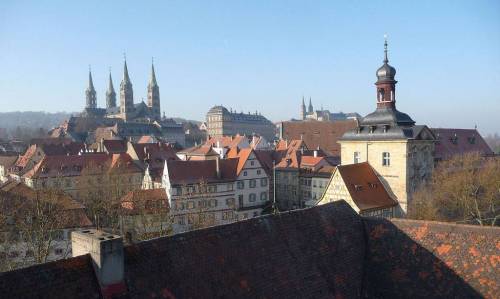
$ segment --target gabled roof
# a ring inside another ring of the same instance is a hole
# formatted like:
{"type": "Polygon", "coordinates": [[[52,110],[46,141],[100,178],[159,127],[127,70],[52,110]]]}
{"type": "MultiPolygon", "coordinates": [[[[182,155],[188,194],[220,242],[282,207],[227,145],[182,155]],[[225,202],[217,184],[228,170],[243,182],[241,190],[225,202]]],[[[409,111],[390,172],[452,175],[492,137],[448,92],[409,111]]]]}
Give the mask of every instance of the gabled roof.
{"type": "Polygon", "coordinates": [[[74,155],[50,156],[44,157],[35,167],[22,176],[24,177],[33,178],[54,177],[77,176],[87,174],[102,174],[114,172],[121,173],[133,173],[142,172],[142,170],[134,163],[129,155],[125,153],[116,154],[96,153],[90,153],[92,154],[74,155]]]}
{"type": "Polygon", "coordinates": [[[210,145],[209,145],[204,144],[200,145],[185,149],[178,152],[178,154],[183,154],[189,156],[218,156],[219,154],[212,149],[214,148],[210,145]]]}
{"type": "Polygon", "coordinates": [[[161,188],[159,189],[137,190],[130,191],[120,199],[122,209],[130,214],[134,214],[134,212],[141,212],[145,211],[158,212],[153,209],[158,208],[163,208],[168,209],[168,197],[165,188],[161,188]],[[160,206],[153,204],[160,202],[160,206]]]}
{"type": "Polygon", "coordinates": [[[386,208],[395,206],[399,203],[389,195],[384,185],[368,162],[337,166],[336,172],[338,172],[342,178],[347,189],[352,199],[361,212],[371,211],[370,210],[386,208]]]}
{"type": "Polygon", "coordinates": [[[23,214],[26,208],[27,208],[37,200],[46,201],[54,201],[61,209],[59,228],[80,228],[92,226],[92,223],[86,215],[84,206],[80,203],[76,201],[67,194],[57,190],[35,190],[21,182],[13,181],[0,187],[0,204],[2,207],[2,212],[5,213],[15,212],[17,216],[25,218],[27,214],[23,214]],[[9,207],[15,209],[9,212],[9,207]]]}
{"type": "Polygon", "coordinates": [[[247,141],[248,143],[247,137],[242,135],[236,134],[238,135],[232,136],[227,136],[211,137],[206,141],[205,145],[210,145],[214,147],[218,146],[222,147],[233,148],[239,146],[247,141]]]}
{"type": "Polygon", "coordinates": [[[450,158],[455,155],[461,155],[473,152],[477,152],[484,156],[492,156],[494,153],[476,129],[466,129],[444,128],[431,128],[437,139],[435,146],[435,159],[440,160],[450,158]]]}
{"type": "Polygon", "coordinates": [[[319,121],[309,120],[307,121],[295,121],[283,122],[281,123],[282,129],[282,138],[287,139],[300,139],[301,137],[309,149],[315,149],[319,147],[325,151],[330,155],[336,156],[340,156],[340,146],[337,141],[342,137],[344,133],[356,127],[356,120],[340,120],[332,122],[328,121],[319,121]]]}
{"type": "Polygon", "coordinates": [[[108,153],[125,153],[127,149],[127,143],[125,140],[117,139],[108,139],[102,141],[104,147],[108,153]]]}
{"type": "Polygon", "coordinates": [[[187,184],[205,182],[209,183],[219,181],[236,181],[239,158],[230,158],[228,159],[220,159],[219,162],[220,175],[217,177],[216,160],[208,160],[168,161],[167,164],[169,178],[172,184],[187,184]]]}
{"type": "Polygon", "coordinates": [[[0,156],[0,165],[3,166],[7,169],[8,169],[15,164],[18,158],[18,156],[0,156]]]}

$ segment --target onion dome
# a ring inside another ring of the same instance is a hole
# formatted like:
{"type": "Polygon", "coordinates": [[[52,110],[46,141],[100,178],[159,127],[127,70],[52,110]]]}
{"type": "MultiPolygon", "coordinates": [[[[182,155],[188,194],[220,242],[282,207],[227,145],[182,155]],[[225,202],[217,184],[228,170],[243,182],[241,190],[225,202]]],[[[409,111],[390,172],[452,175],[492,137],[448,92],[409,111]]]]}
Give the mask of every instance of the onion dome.
{"type": "Polygon", "coordinates": [[[376,73],[378,80],[377,82],[390,82],[395,81],[396,69],[390,65],[388,64],[387,47],[387,40],[385,40],[384,47],[384,61],[383,59],[384,64],[376,71],[376,73]]]}

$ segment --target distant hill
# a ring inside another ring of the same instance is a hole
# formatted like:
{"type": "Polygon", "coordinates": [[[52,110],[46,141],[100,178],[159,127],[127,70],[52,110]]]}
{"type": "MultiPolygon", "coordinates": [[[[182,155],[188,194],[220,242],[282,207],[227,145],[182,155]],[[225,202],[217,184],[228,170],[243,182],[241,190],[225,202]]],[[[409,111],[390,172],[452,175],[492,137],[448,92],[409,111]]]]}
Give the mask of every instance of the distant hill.
{"type": "Polygon", "coordinates": [[[18,111],[14,112],[0,112],[0,128],[5,128],[10,131],[18,127],[27,128],[39,128],[50,129],[58,125],[71,116],[71,113],[63,112],[59,112],[53,113],[33,111],[29,111],[21,112],[18,111]]]}

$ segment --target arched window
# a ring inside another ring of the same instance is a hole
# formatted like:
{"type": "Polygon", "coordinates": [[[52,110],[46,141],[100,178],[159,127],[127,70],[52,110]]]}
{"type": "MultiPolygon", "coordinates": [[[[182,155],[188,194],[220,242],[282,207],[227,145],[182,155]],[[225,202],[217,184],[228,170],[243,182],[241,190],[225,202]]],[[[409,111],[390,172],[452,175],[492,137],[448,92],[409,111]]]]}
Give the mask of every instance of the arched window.
{"type": "Polygon", "coordinates": [[[378,101],[383,101],[384,99],[384,91],[385,93],[384,89],[380,88],[379,91],[378,101]]]}

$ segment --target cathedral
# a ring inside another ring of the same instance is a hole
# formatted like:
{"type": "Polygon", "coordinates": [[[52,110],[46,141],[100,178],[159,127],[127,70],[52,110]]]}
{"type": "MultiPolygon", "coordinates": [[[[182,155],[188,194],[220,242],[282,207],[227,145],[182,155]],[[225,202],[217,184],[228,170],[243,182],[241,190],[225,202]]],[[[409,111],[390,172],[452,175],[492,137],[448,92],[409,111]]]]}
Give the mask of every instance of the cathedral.
{"type": "Polygon", "coordinates": [[[356,119],[362,117],[357,113],[346,113],[340,112],[336,113],[332,113],[328,110],[324,110],[322,106],[320,110],[314,110],[311,98],[309,98],[309,104],[306,110],[305,100],[302,96],[302,102],[300,110],[300,120],[305,120],[328,121],[332,121],[352,119],[356,119]]]}
{"type": "Polygon", "coordinates": [[[148,85],[147,100],[147,104],[141,101],[140,103],[134,103],[133,94],[133,89],[131,81],[129,77],[126,60],[124,63],[123,78],[120,87],[120,105],[117,107],[116,98],[116,94],[112,81],[111,72],[109,76],[108,90],[106,92],[106,108],[97,108],[97,102],[96,91],[93,85],[92,75],[89,69],[89,79],[88,86],[85,92],[86,98],[86,104],[82,116],[87,117],[119,118],[126,122],[130,121],[147,122],[161,120],[160,100],[159,87],[156,80],[154,65],[151,66],[151,75],[148,85]]]}
{"type": "Polygon", "coordinates": [[[134,103],[132,84],[128,73],[127,64],[125,60],[122,81],[120,85],[120,106],[116,102],[116,94],[110,73],[109,78],[108,89],[106,93],[106,108],[97,108],[97,98],[90,69],[88,86],[85,91],[86,101],[85,109],[80,115],[71,117],[61,125],[53,129],[49,133],[51,137],[66,138],[90,144],[98,142],[102,139],[125,139],[136,142],[145,136],[153,137],[158,140],[177,144],[185,147],[185,136],[183,125],[171,119],[161,116],[159,87],[157,83],[154,66],[152,63],[150,78],[147,89],[147,104],[142,101],[138,103],[134,103]]]}

